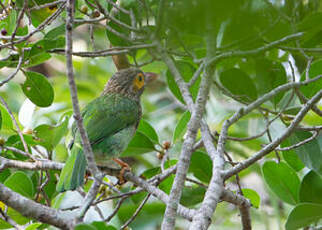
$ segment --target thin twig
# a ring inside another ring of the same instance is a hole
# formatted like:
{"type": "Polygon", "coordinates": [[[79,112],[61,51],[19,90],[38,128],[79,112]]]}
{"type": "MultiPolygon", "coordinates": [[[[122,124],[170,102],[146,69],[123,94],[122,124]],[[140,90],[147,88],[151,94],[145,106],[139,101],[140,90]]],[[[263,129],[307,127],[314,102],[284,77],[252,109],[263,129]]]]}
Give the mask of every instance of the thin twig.
{"type": "Polygon", "coordinates": [[[302,141],[290,146],[281,148],[276,148],[276,150],[281,151],[288,151],[299,147],[315,139],[319,134],[318,130],[317,132],[316,130],[313,135],[310,137],[302,141]]]}
{"type": "Polygon", "coordinates": [[[116,207],[115,208],[111,214],[106,218],[103,220],[108,223],[117,213],[121,206],[123,202],[124,202],[127,197],[122,197],[117,203],[116,207]]]}
{"type": "Polygon", "coordinates": [[[14,72],[9,75],[8,78],[0,82],[0,87],[8,82],[14,78],[17,74],[20,69],[23,62],[24,56],[24,50],[23,48],[20,54],[18,63],[16,68],[14,72]]]}
{"type": "Polygon", "coordinates": [[[224,178],[227,179],[233,175],[248,167],[269,153],[274,149],[284,140],[291,135],[292,132],[297,126],[312,106],[320,100],[322,96],[322,90],[321,90],[316,94],[304,105],[291,123],[282,135],[272,142],[256,153],[251,157],[242,162],[230,169],[223,172],[224,178]]]}
{"type": "Polygon", "coordinates": [[[3,97],[0,96],[0,100],[1,102],[5,107],[11,118],[11,119],[15,125],[19,136],[23,144],[25,152],[27,153],[29,158],[34,159],[32,155],[30,154],[27,143],[26,143],[20,128],[15,117],[14,116],[8,105],[3,98],[3,97]]]}
{"type": "Polygon", "coordinates": [[[24,36],[23,36],[17,40],[3,44],[0,44],[0,48],[4,48],[9,47],[13,45],[18,44],[25,41],[34,35],[42,30],[47,26],[48,26],[62,13],[64,8],[65,8],[65,4],[63,3],[52,15],[47,18],[35,29],[28,34],[24,36]]]}
{"type": "Polygon", "coordinates": [[[137,216],[144,206],[146,202],[147,202],[151,195],[152,194],[148,194],[143,200],[132,216],[121,226],[121,229],[125,229],[129,224],[133,222],[133,221],[137,216]]]}

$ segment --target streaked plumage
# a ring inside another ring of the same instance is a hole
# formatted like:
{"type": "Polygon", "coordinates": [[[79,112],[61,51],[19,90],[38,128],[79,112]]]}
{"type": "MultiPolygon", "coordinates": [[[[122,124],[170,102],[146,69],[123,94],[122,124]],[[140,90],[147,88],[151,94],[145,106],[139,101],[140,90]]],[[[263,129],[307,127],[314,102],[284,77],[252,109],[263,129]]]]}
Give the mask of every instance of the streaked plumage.
{"type": "MultiPolygon", "coordinates": [[[[130,69],[122,70],[114,74],[106,85],[102,95],[89,103],[82,111],[83,123],[88,135],[94,154],[97,165],[106,165],[114,157],[118,157],[126,148],[135,133],[141,117],[141,112],[140,97],[144,89],[144,74],[139,70],[131,67],[130,69]]],[[[56,190],[60,192],[68,190],[73,190],[83,184],[84,177],[86,169],[86,159],[83,152],[80,135],[74,123],[72,130],[74,139],[72,144],[70,145],[71,153],[61,173],[59,182],[56,190]]]]}

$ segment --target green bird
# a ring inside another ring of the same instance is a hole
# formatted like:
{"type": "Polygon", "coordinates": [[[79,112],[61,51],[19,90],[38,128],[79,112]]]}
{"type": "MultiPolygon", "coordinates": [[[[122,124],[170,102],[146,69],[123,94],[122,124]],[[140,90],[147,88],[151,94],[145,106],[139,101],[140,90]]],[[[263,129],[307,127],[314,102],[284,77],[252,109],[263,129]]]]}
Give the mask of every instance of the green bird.
{"type": "MultiPolygon", "coordinates": [[[[97,166],[106,166],[110,164],[112,159],[123,168],[129,168],[128,165],[117,158],[126,148],[134,135],[138,126],[142,113],[140,102],[140,97],[144,90],[144,86],[149,82],[155,79],[156,75],[152,73],[144,73],[140,70],[136,68],[128,68],[115,73],[110,79],[106,85],[103,92],[100,96],[89,103],[82,111],[83,123],[89,139],[94,155],[97,166]]],[[[59,193],[67,190],[74,190],[83,184],[86,170],[87,162],[81,143],[81,137],[74,121],[72,128],[73,141],[70,145],[71,153],[60,175],[60,178],[56,188],[59,193]]]]}

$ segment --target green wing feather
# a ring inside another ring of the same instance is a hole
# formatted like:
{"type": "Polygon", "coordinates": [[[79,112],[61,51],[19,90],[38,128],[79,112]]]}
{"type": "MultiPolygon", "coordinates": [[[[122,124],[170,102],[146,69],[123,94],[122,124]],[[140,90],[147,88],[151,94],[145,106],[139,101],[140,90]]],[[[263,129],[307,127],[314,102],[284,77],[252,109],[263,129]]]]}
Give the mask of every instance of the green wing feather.
{"type": "MultiPolygon", "coordinates": [[[[100,161],[109,159],[114,156],[121,153],[126,148],[134,133],[140,118],[140,107],[137,102],[117,94],[109,94],[97,98],[88,104],[84,109],[82,113],[84,126],[86,130],[96,158],[100,161]]],[[[72,132],[75,141],[71,146],[71,154],[67,160],[65,165],[61,173],[56,189],[60,192],[68,190],[73,190],[82,185],[86,169],[86,161],[81,144],[80,136],[76,126],[73,123],[72,132]]]]}

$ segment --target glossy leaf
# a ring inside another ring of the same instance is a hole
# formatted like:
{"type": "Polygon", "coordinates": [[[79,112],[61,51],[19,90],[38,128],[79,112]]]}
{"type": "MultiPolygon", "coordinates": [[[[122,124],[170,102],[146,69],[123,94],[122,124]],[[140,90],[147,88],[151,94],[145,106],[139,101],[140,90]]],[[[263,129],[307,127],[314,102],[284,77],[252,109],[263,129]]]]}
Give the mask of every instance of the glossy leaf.
{"type": "Polygon", "coordinates": [[[51,105],[54,99],[54,91],[51,85],[45,76],[39,73],[33,72],[25,72],[26,78],[26,80],[22,86],[22,89],[25,95],[35,104],[40,107],[47,107],[51,105]]]}
{"type": "Polygon", "coordinates": [[[16,192],[24,196],[29,198],[33,198],[35,192],[34,189],[33,184],[31,180],[25,173],[21,171],[18,171],[14,173],[8,178],[6,180],[4,183],[4,185],[16,192]]]}
{"type": "Polygon", "coordinates": [[[275,194],[278,197],[285,202],[294,205],[298,203],[298,195],[299,191],[300,181],[297,175],[293,169],[289,167],[286,163],[280,162],[278,164],[272,161],[266,161],[262,167],[262,171],[265,181],[269,187],[275,194]]]}
{"type": "Polygon", "coordinates": [[[302,180],[300,187],[299,198],[301,203],[302,202],[306,202],[317,203],[322,204],[322,177],[320,176],[312,170],[306,174],[302,180]]]}
{"type": "Polygon", "coordinates": [[[195,177],[197,178],[201,181],[207,183],[210,181],[212,174],[212,162],[209,156],[205,153],[200,151],[197,151],[193,153],[191,157],[191,164],[190,162],[189,172],[192,172],[195,177]]]}
{"type": "Polygon", "coordinates": [[[220,74],[220,80],[223,86],[231,93],[243,101],[252,101],[256,99],[257,97],[257,92],[256,87],[253,81],[246,73],[241,70],[236,68],[232,68],[224,71],[220,74]]]}
{"type": "MultiPolygon", "coordinates": [[[[185,82],[189,82],[193,75],[195,71],[195,67],[188,62],[186,61],[176,61],[175,63],[177,68],[181,74],[182,77],[185,82]]],[[[184,104],[185,104],[184,100],[179,89],[174,77],[168,69],[166,75],[167,79],[167,83],[170,90],[177,99],[184,104]]],[[[198,92],[201,78],[199,77],[196,81],[190,88],[189,90],[194,100],[195,99],[196,99],[198,92]]]]}
{"type": "Polygon", "coordinates": [[[184,187],[183,191],[182,192],[182,196],[180,202],[182,204],[185,206],[192,206],[202,202],[206,191],[206,189],[202,187],[184,187]]]}
{"type": "Polygon", "coordinates": [[[135,135],[129,144],[127,148],[121,155],[122,156],[133,156],[138,154],[142,154],[153,151],[155,150],[154,145],[154,144],[149,137],[148,137],[144,134],[138,131],[137,131],[135,135]]]}
{"type": "MultiPolygon", "coordinates": [[[[308,98],[310,98],[322,89],[322,78],[320,78],[320,79],[310,84],[306,85],[300,87],[300,91],[308,98]]],[[[311,79],[321,74],[322,64],[322,59],[315,61],[311,64],[309,72],[309,78],[311,79]]],[[[301,81],[303,81],[306,79],[305,72],[306,71],[304,71],[301,76],[301,81]]],[[[321,14],[322,16],[322,13],[321,14]]]]}
{"type": "Polygon", "coordinates": [[[89,224],[79,224],[73,229],[78,230],[97,230],[97,228],[89,224]]]}
{"type": "Polygon", "coordinates": [[[189,111],[186,111],[181,117],[175,128],[173,135],[173,137],[172,142],[175,143],[180,140],[181,140],[183,136],[186,131],[188,122],[189,122],[191,115],[189,111]]]}
{"type": "Polygon", "coordinates": [[[288,217],[285,225],[285,229],[288,230],[295,230],[304,227],[308,226],[322,219],[322,205],[320,204],[306,203],[301,203],[299,204],[293,208],[288,217]]]}
{"type": "MultiPolygon", "coordinates": [[[[284,151],[282,151],[282,154],[283,158],[289,166],[291,166],[295,171],[299,171],[303,169],[305,166],[293,148],[292,150],[284,151]]],[[[281,147],[285,147],[290,146],[292,145],[289,140],[288,138],[281,143],[281,147]]]]}
{"type": "Polygon", "coordinates": [[[142,119],[141,120],[137,130],[144,134],[148,137],[155,143],[159,143],[159,139],[158,135],[155,130],[146,120],[142,119]]]}
{"type": "MultiPolygon", "coordinates": [[[[303,163],[309,168],[314,170],[321,175],[322,175],[322,137],[320,134],[317,138],[297,148],[295,148],[295,151],[303,163]]],[[[290,143],[293,145],[311,137],[313,135],[309,132],[305,131],[295,131],[289,138],[290,143]]]]}
{"type": "Polygon", "coordinates": [[[63,121],[59,124],[56,126],[52,126],[45,124],[39,126],[34,129],[34,133],[37,137],[39,141],[39,143],[51,151],[52,150],[58,145],[60,141],[67,132],[68,130],[68,117],[65,117],[63,121]]]}
{"type": "Polygon", "coordinates": [[[13,124],[10,116],[5,107],[1,104],[0,104],[1,119],[2,123],[1,121],[1,127],[4,131],[4,129],[8,130],[12,130],[13,128],[13,124]]]}
{"type": "Polygon", "coordinates": [[[259,208],[260,204],[260,197],[256,191],[251,189],[245,188],[243,189],[242,190],[244,197],[245,197],[250,200],[251,203],[253,207],[258,208],[259,208]]]}
{"type": "MultiPolygon", "coordinates": [[[[256,81],[253,82],[255,82],[257,87],[258,93],[263,95],[264,94],[269,92],[275,88],[283,84],[287,83],[287,80],[286,73],[283,66],[279,63],[270,61],[268,59],[260,58],[256,60],[255,64],[256,76],[256,81]]],[[[271,100],[275,106],[282,98],[284,94],[285,93],[281,93],[271,99],[271,100]]]]}

